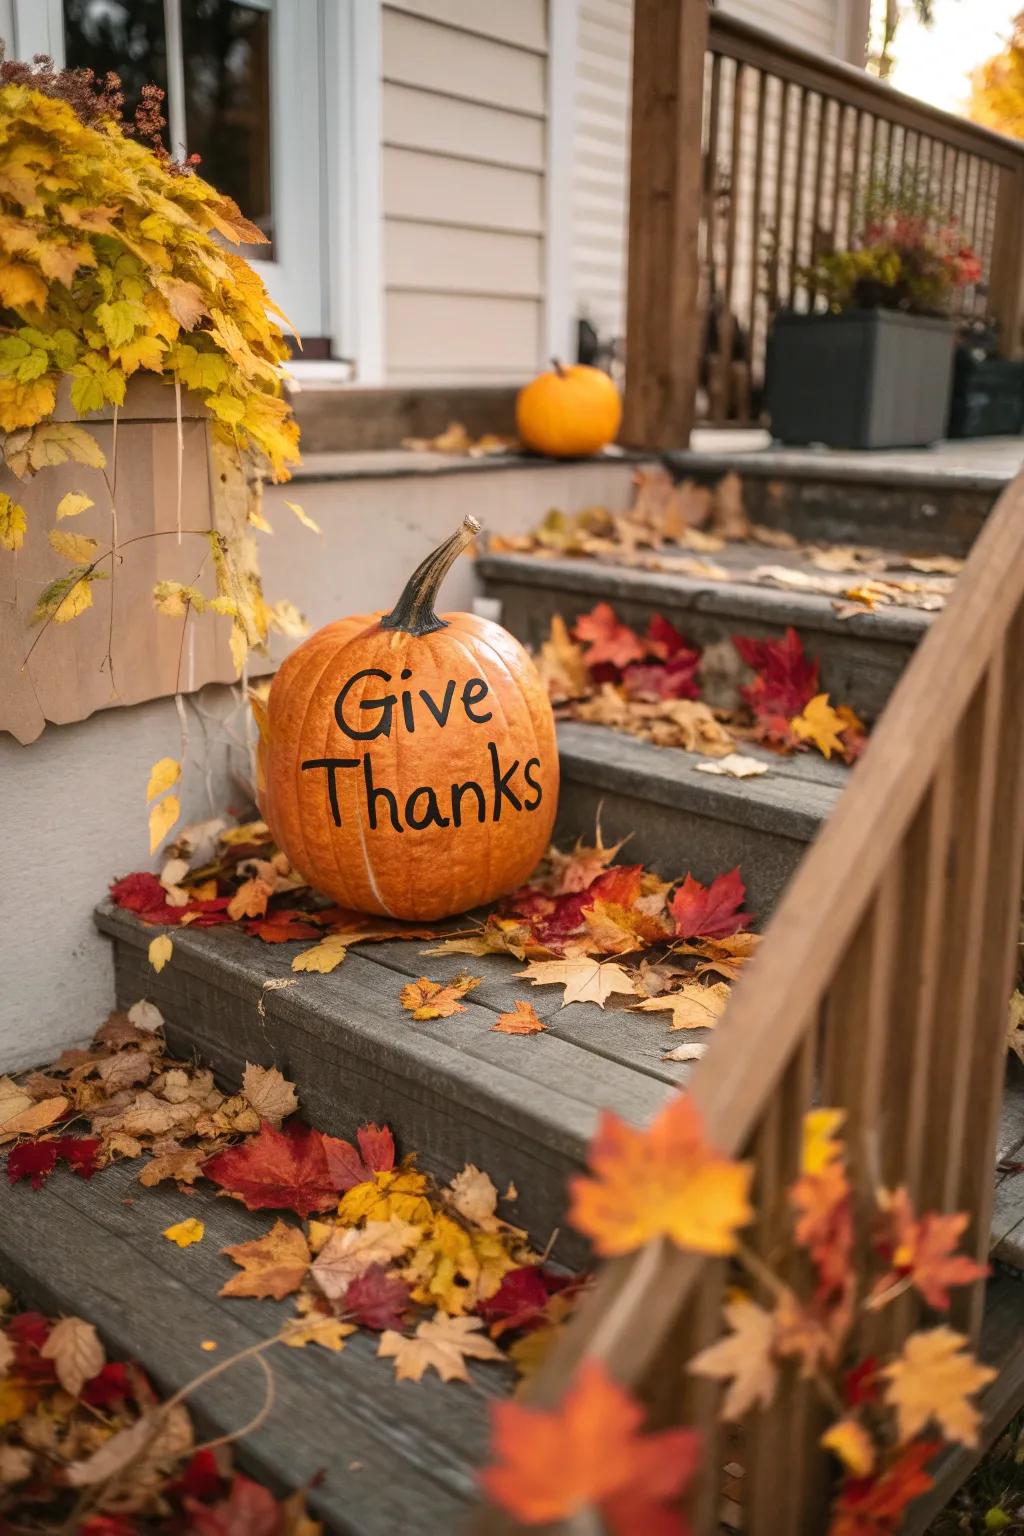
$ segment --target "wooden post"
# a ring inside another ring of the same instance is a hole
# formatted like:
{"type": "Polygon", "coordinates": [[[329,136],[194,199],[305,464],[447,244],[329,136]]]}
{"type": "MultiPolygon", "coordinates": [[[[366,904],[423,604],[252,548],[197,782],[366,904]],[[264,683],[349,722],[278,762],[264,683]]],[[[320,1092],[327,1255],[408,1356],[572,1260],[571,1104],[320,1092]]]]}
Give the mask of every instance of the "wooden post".
{"type": "Polygon", "coordinates": [[[999,168],[993,240],[990,285],[990,302],[992,311],[999,323],[1000,352],[1005,357],[1018,358],[1024,355],[1024,339],[1021,334],[1024,321],[1024,168],[999,168]]]}
{"type": "Polygon", "coordinates": [[[708,26],[708,0],[635,0],[627,303],[626,379],[622,441],[642,449],[686,448],[693,423],[702,341],[698,303],[703,95],[708,26]]]}

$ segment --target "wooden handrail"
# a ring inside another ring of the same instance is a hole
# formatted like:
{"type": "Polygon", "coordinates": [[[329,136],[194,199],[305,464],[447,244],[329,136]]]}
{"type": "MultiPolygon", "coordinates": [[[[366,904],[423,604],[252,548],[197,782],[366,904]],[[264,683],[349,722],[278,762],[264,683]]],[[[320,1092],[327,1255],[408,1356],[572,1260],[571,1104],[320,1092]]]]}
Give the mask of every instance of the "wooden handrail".
{"type": "MultiPolygon", "coordinates": [[[[755,962],[745,970],[691,1084],[713,1142],[732,1155],[751,1151],[758,1161],[763,1251],[780,1241],[786,1222],[780,1193],[795,1172],[801,1116],[814,1101],[840,1105],[848,1112],[855,1185],[863,1195],[883,1178],[940,1209],[968,1209],[974,1252],[983,1259],[987,1249],[998,1117],[1005,1060],[1005,1010],[1012,983],[1024,856],[1024,473],[1001,495],[948,601],[899,682],[834,813],[803,860],[770,923],[755,962]],[[967,1099],[972,1113],[968,1156],[965,1152],[967,1099]],[[919,952],[900,955],[900,944],[914,941],[919,952]]],[[[582,1357],[599,1357],[618,1380],[660,1402],[659,1377],[670,1381],[671,1417],[686,1422],[685,1362],[713,1336],[723,1263],[681,1252],[660,1239],[633,1255],[602,1266],[598,1286],[526,1394],[530,1402],[550,1406],[559,1399],[582,1357]]],[[[827,1482],[805,1393],[797,1385],[759,1420],[753,1432],[753,1536],[785,1536],[814,1528],[827,1482]],[[765,1454],[773,1434],[786,1455],[765,1454]]],[[[686,1390],[703,1393],[700,1416],[714,1458],[714,1404],[705,1381],[686,1390]]],[[[976,1333],[984,1293],[980,1282],[967,1297],[959,1321],[976,1333]]],[[[715,1530],[713,1489],[705,1488],[697,1530],[715,1530]]],[[[912,1312],[889,1324],[903,1336],[914,1326],[912,1312]]]]}

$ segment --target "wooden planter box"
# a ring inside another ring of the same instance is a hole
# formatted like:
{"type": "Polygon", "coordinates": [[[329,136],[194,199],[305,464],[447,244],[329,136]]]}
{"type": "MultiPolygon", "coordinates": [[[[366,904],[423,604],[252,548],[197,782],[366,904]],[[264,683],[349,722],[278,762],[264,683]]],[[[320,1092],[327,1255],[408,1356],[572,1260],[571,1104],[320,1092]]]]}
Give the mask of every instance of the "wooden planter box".
{"type": "Polygon", "coordinates": [[[766,401],[773,436],[783,443],[796,445],[821,444],[837,448],[870,449],[927,445],[945,436],[949,411],[955,330],[952,320],[879,309],[825,315],[777,314],[769,337],[766,376],[766,401]]]}
{"type": "MultiPolygon", "coordinates": [[[[79,419],[64,387],[53,420],[81,421],[107,455],[106,471],[69,462],[40,470],[32,479],[20,480],[0,465],[0,488],[26,509],[28,529],[21,549],[14,554],[0,551],[0,726],[25,744],[39,736],[47,722],[64,723],[81,720],[98,710],[173,694],[181,661],[181,688],[188,692],[210,681],[233,681],[236,675],[228,647],[229,620],[213,615],[190,618],[182,652],[182,621],[156,613],[151,590],[162,578],[192,584],[209,546],[202,539],[186,536],[179,545],[175,535],[178,501],[178,431],[174,388],[151,377],[133,380],[118,415],[116,500],[119,547],[138,535],[164,530],[168,535],[127,546],[111,577],[92,584],[93,607],[67,623],[50,623],[25,667],[24,660],[38,632],[30,618],[41,592],[70,566],[47,542],[58,502],[67,491],[85,492],[95,505],[57,527],[97,539],[101,551],[110,547],[113,422],[110,408],[79,419]]],[[[209,419],[200,398],[182,393],[181,509],[183,527],[199,529],[214,527],[209,419]]],[[[109,558],[98,568],[111,575],[109,558]]]]}

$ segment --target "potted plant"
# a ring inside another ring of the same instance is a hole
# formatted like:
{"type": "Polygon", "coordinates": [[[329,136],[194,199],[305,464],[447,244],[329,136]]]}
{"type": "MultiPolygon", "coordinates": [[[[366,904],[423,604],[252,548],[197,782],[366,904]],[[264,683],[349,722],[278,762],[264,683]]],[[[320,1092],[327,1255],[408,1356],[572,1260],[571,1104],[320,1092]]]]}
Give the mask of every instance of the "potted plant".
{"type": "Polygon", "coordinates": [[[865,221],[850,247],[821,255],[801,276],[810,294],[824,299],[827,309],[808,313],[779,312],[769,335],[765,397],[774,436],[782,442],[863,449],[926,445],[944,436],[951,394],[955,325],[948,312],[955,290],[981,278],[980,262],[962,239],[957,223],[942,215],[913,183],[893,191],[869,187],[863,202],[865,221]]]}
{"type": "Polygon", "coordinates": [[[1024,361],[999,356],[997,337],[994,328],[979,319],[965,326],[958,338],[955,356],[953,386],[948,432],[950,439],[998,435],[1019,434],[1024,426],[1024,361]]]}
{"type": "Polygon", "coordinates": [[[116,76],[97,83],[90,70],[56,71],[47,59],[28,67],[0,58],[0,634],[0,727],[29,742],[48,720],[79,720],[96,709],[180,691],[196,647],[183,644],[190,617],[207,610],[216,616],[200,638],[202,678],[234,679],[250,647],[264,642],[272,616],[263,600],[252,528],[259,525],[262,481],[286,479],[297,458],[298,431],[282,391],[282,367],[288,349],[259,276],[230,246],[264,239],[233,202],[168,154],[160,141],[162,91],[147,86],[136,122],[124,124],[116,76]]]}

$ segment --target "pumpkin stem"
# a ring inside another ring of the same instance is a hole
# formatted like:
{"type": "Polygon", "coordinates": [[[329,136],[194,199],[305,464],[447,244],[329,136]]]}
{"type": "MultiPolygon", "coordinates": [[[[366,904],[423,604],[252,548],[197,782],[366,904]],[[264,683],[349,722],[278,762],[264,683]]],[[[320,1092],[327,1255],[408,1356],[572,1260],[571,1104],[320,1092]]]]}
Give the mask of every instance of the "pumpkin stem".
{"type": "Polygon", "coordinates": [[[392,611],[380,621],[381,630],[400,630],[418,637],[446,627],[446,622],[437,616],[434,607],[440,585],[457,558],[472,542],[482,526],[474,516],[467,515],[459,529],[424,560],[410,578],[401,596],[392,611]]]}
{"type": "Polygon", "coordinates": [[[552,357],[550,361],[553,369],[559,378],[566,378],[566,370],[558,357],[552,357]]]}

